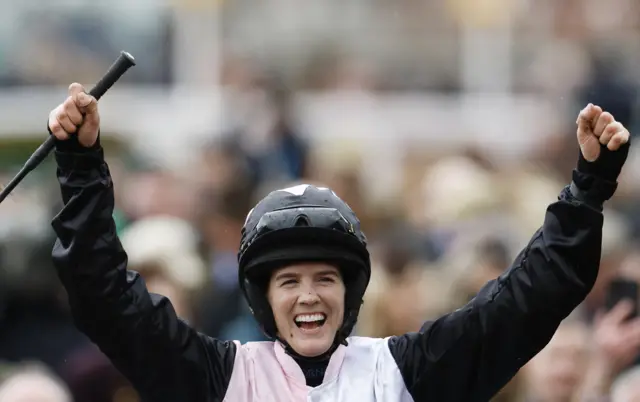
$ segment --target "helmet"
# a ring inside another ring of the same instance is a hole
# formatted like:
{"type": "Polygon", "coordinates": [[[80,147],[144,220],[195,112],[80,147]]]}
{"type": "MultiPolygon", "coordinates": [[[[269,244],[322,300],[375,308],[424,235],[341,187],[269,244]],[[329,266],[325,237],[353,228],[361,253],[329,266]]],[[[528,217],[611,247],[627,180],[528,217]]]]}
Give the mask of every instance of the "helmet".
{"type": "Polygon", "coordinates": [[[346,344],[346,340],[355,325],[365,291],[371,275],[370,260],[366,238],[360,227],[360,223],[352,209],[330,189],[305,184],[271,192],[249,212],[242,230],[238,257],[240,286],[254,316],[268,337],[275,340],[277,331],[274,316],[266,295],[269,278],[274,269],[293,263],[307,261],[320,261],[335,264],[341,271],[345,286],[345,305],[343,322],[336,335],[334,344],[346,344]]]}

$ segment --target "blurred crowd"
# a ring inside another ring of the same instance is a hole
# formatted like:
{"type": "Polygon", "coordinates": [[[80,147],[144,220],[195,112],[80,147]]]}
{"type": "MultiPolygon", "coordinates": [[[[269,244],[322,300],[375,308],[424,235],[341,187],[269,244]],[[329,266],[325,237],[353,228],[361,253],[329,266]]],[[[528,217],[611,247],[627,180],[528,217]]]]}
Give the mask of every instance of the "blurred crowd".
{"type": "MultiPolygon", "coordinates": [[[[142,273],[150,291],[168,296],[181,317],[211,337],[248,341],[265,339],[252,317],[238,287],[236,253],[245,216],[256,201],[272,190],[305,181],[331,187],[359,216],[370,243],[374,273],[354,335],[382,337],[418,330],[423,322],[454,310],[468,301],[483,284],[504,272],[544,219],[545,210],[569,181],[578,156],[574,122],[579,110],[590,102],[600,105],[628,127],[635,137],[640,131],[640,111],[637,92],[640,76],[631,67],[640,56],[640,7],[634,1],[535,1],[434,1],[354,1],[344,12],[343,26],[336,35],[360,38],[337,45],[311,46],[293,32],[305,37],[327,38],[327,28],[313,12],[301,10],[299,21],[286,0],[260,2],[264,12],[246,13],[246,1],[226,1],[222,35],[231,50],[225,50],[218,80],[235,94],[223,107],[228,120],[182,170],[170,169],[130,153],[106,152],[114,179],[117,205],[114,217],[123,244],[129,256],[129,268],[142,273]],[[566,124],[553,133],[540,133],[546,139],[510,164],[498,163],[485,151],[472,145],[445,152],[430,152],[396,144],[401,161],[394,188],[382,197],[371,197],[368,146],[319,145],[310,140],[298,122],[293,102],[298,91],[359,91],[373,96],[392,90],[463,92],[478,89],[465,81],[459,47],[466,29],[484,38],[488,47],[493,26],[500,26],[511,20],[514,50],[509,67],[513,77],[507,90],[539,93],[564,105],[566,124]],[[359,21],[379,22],[383,36],[374,40],[378,26],[359,21]]],[[[0,229],[0,402],[135,402],[137,394],[96,348],[74,326],[50,259],[53,234],[44,224],[24,221],[37,229],[0,229]]],[[[580,308],[564,321],[547,347],[529,363],[494,400],[514,402],[566,402],[610,399],[614,402],[640,401],[640,321],[627,320],[633,307],[622,302],[609,307],[611,282],[622,279],[640,284],[640,149],[633,149],[617,193],[606,206],[600,274],[596,286],[580,308]]],[[[40,65],[41,71],[4,68],[3,86],[76,80],[40,65]]],[[[49,221],[61,207],[51,168],[38,201],[42,214],[49,221]]],[[[99,54],[96,41],[102,31],[78,30],[64,33],[99,54]]],[[[154,71],[139,81],[171,82],[168,71],[154,71]]],[[[162,42],[147,40],[138,50],[161,53],[162,42]]],[[[36,31],[31,38],[42,50],[50,45],[36,31]]],[[[185,1],[184,7],[198,9],[199,1],[185,1]]],[[[164,31],[149,22],[146,29],[164,31]]],[[[68,46],[69,55],[83,50],[68,46]]],[[[14,207],[9,199],[0,209],[14,207]]]]}

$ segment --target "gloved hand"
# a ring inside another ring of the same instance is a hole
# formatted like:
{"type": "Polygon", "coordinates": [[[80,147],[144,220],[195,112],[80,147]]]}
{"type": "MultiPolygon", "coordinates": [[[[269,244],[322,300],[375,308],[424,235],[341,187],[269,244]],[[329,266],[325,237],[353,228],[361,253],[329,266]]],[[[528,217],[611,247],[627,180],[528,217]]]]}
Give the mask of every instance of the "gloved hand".
{"type": "Polygon", "coordinates": [[[617,187],[617,179],[628,156],[630,137],[629,131],[609,113],[603,111],[601,107],[589,103],[580,113],[576,121],[577,127],[577,137],[580,148],[578,164],[573,176],[574,183],[583,194],[581,195],[598,203],[606,201],[613,195],[617,187]]]}

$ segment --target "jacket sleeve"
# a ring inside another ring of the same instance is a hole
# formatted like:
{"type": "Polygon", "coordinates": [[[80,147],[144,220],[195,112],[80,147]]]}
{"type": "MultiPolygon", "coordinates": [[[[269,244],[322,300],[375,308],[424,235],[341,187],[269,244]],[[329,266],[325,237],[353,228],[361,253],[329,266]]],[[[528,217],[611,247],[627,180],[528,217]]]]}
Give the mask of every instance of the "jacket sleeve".
{"type": "Polygon", "coordinates": [[[162,296],[149,293],[142,278],[135,272],[127,270],[127,256],[117,236],[113,219],[114,193],[109,169],[103,158],[103,152],[99,145],[89,149],[62,147],[59,142],[55,155],[58,166],[57,171],[64,207],[51,223],[57,236],[52,255],[54,264],[62,283],[66,289],[70,306],[76,326],[92,340],[134,386],[144,401],[184,401],[205,402],[222,401],[233,369],[236,347],[234,343],[215,340],[197,332],[178,317],[170,301],[162,296]]]}
{"type": "Polygon", "coordinates": [[[403,377],[405,384],[415,400],[448,401],[487,401],[505,385],[521,367],[547,345],[559,325],[584,299],[590,291],[596,279],[600,261],[603,218],[600,205],[578,201],[569,186],[561,192],[558,201],[548,206],[543,224],[506,272],[483,287],[473,300],[463,307],[432,322],[425,323],[419,332],[390,338],[389,347],[403,377]]]}

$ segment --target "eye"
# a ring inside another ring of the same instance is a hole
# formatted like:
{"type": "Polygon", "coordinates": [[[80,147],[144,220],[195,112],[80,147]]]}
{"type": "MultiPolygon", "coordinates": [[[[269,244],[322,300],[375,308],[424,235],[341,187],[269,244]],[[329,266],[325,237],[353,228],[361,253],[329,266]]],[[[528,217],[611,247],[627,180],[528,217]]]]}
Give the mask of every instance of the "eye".
{"type": "Polygon", "coordinates": [[[282,282],[281,285],[282,286],[292,285],[296,283],[296,280],[294,279],[289,279],[282,282]]]}
{"type": "Polygon", "coordinates": [[[322,282],[327,282],[331,283],[335,282],[335,281],[334,277],[330,276],[324,276],[320,278],[321,283],[322,282]]]}

